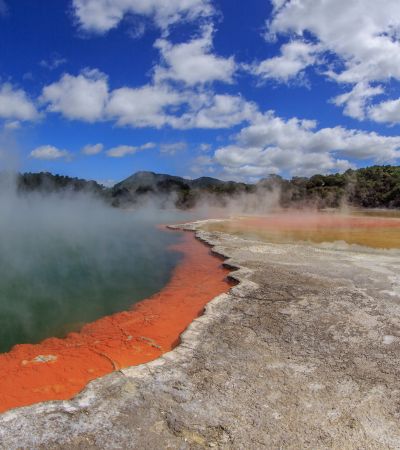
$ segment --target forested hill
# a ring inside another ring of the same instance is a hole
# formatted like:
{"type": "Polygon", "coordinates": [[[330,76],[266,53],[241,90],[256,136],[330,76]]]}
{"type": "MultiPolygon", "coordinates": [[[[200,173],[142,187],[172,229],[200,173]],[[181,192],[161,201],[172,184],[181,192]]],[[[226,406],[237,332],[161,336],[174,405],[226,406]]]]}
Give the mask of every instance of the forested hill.
{"type": "Polygon", "coordinates": [[[318,207],[337,207],[346,201],[349,205],[371,208],[400,208],[400,166],[375,166],[353,170],[348,170],[342,174],[321,175],[317,174],[309,178],[303,177],[294,177],[290,180],[286,180],[278,176],[273,175],[260,181],[258,185],[270,190],[279,187],[280,191],[280,202],[282,206],[292,206],[306,204],[312,204],[318,207]]]}
{"type": "Polygon", "coordinates": [[[31,173],[17,174],[16,182],[17,190],[20,192],[40,192],[44,193],[67,192],[86,192],[99,195],[104,195],[108,192],[106,188],[95,181],[69,177],[67,176],[56,175],[46,172],[41,172],[39,173],[31,173]]]}
{"type": "Polygon", "coordinates": [[[375,166],[354,170],[349,170],[342,174],[316,175],[309,177],[294,177],[288,180],[276,175],[271,175],[261,180],[256,184],[249,184],[206,177],[190,180],[165,174],[158,174],[151,172],[138,172],[110,188],[105,187],[97,182],[46,173],[26,173],[17,175],[17,188],[19,192],[29,192],[38,191],[43,193],[60,192],[87,192],[103,198],[106,202],[118,207],[128,207],[142,202],[144,198],[165,199],[157,204],[161,206],[172,200],[178,208],[192,208],[204,197],[221,205],[233,198],[242,197],[247,194],[268,195],[273,191],[282,207],[292,207],[314,206],[319,208],[339,206],[345,202],[354,206],[377,208],[400,208],[400,166],[375,166]]]}

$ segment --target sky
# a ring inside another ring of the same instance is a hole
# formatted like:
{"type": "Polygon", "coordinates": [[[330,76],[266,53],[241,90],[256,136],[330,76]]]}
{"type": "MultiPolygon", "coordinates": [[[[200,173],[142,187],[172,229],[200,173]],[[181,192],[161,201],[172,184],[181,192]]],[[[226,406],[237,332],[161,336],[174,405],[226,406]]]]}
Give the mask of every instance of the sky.
{"type": "Polygon", "coordinates": [[[96,180],[110,186],[137,171],[147,170],[193,178],[204,176],[253,182],[274,173],[286,177],[333,173],[376,164],[399,164],[400,157],[400,1],[394,0],[169,0],[0,0],[0,168],[34,172],[43,171],[96,180]]]}

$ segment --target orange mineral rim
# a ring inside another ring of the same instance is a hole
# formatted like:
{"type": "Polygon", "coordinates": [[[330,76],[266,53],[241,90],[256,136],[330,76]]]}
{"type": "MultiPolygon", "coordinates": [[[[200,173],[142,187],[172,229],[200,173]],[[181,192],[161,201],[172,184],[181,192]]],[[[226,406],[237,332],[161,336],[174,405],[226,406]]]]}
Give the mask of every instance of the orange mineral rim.
{"type": "Polygon", "coordinates": [[[71,398],[84,388],[87,382],[119,369],[148,362],[173,349],[179,342],[180,335],[196,317],[202,314],[206,304],[217,295],[228,291],[231,285],[227,278],[229,270],[223,267],[219,258],[212,255],[209,247],[196,239],[193,233],[182,233],[181,241],[171,249],[183,253],[183,260],[175,269],[169,282],[162,290],[153,296],[134,305],[131,310],[118,313],[100,319],[86,325],[77,333],[70,333],[65,339],[49,338],[38,344],[26,344],[16,345],[10,352],[0,354],[0,413],[13,408],[50,400],[65,400],[71,398]]]}

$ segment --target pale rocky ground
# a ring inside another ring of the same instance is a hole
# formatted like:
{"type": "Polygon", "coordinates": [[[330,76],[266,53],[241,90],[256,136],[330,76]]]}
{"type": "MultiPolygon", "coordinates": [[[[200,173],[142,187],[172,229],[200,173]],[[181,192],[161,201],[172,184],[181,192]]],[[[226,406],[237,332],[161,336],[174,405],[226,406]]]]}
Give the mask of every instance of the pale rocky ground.
{"type": "Polygon", "coordinates": [[[214,246],[215,251],[228,257],[227,263],[241,269],[231,275],[242,282],[210,303],[204,316],[195,321],[184,334],[182,344],[172,352],[152,363],[120,371],[91,383],[77,398],[69,402],[53,402],[15,410],[0,416],[0,449],[195,449],[208,448],[231,449],[400,449],[400,251],[381,251],[345,246],[314,246],[298,244],[270,244],[233,237],[225,234],[198,232],[199,236],[214,246]]]}

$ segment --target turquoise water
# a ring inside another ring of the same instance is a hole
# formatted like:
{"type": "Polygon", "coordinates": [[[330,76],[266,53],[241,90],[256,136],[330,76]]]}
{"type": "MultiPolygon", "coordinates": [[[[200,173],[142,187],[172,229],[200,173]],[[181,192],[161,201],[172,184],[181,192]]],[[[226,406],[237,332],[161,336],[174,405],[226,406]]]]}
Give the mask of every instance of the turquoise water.
{"type": "Polygon", "coordinates": [[[53,202],[17,202],[17,205],[3,205],[0,220],[0,352],[8,351],[14,345],[20,343],[35,343],[51,336],[63,337],[68,332],[78,330],[83,324],[113,313],[127,309],[134,303],[157,292],[168,282],[172,271],[181,257],[179,253],[169,251],[168,246],[177,242],[180,236],[179,232],[165,232],[156,228],[156,223],[174,221],[174,217],[157,214],[127,212],[110,208],[84,200],[80,202],[57,199],[53,202]]]}

